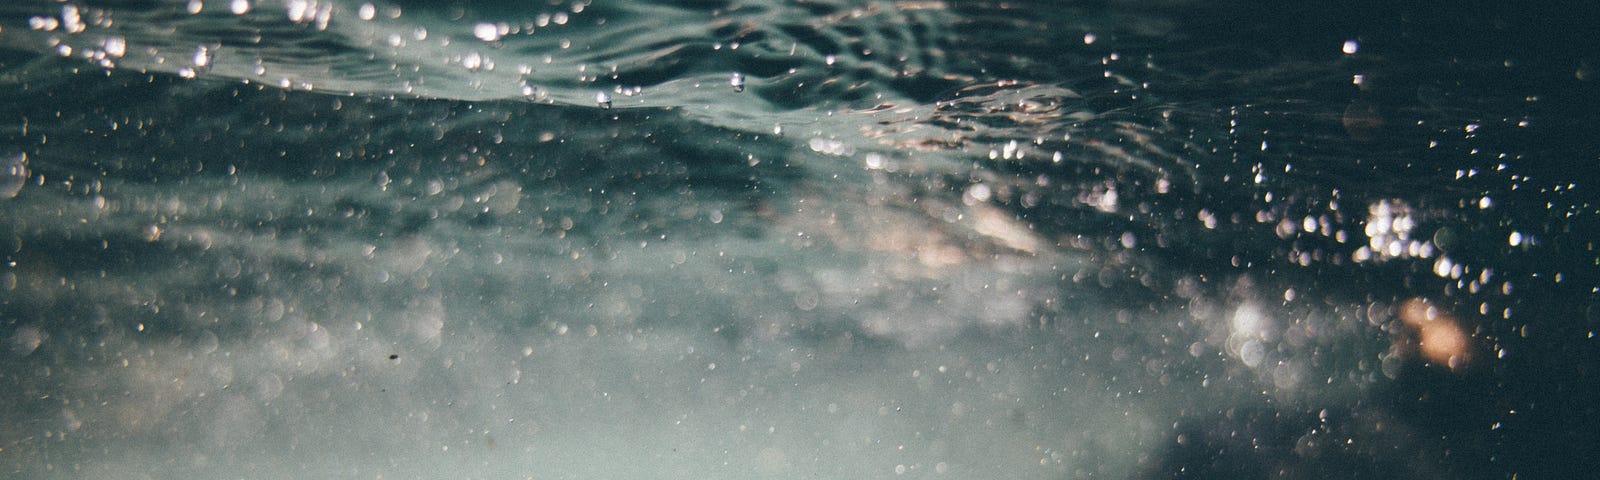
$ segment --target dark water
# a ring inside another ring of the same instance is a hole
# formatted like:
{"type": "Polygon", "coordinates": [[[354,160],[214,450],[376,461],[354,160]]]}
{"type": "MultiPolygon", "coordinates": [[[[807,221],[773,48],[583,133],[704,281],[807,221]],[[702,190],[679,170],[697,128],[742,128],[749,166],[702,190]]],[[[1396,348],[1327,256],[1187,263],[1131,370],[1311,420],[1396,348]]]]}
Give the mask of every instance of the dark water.
{"type": "Polygon", "coordinates": [[[1600,443],[1600,300],[1595,93],[1594,11],[1585,8],[1248,2],[633,1],[519,2],[137,0],[27,1],[0,5],[0,455],[0,473],[23,478],[1579,478],[1592,473],[1600,443]]]}

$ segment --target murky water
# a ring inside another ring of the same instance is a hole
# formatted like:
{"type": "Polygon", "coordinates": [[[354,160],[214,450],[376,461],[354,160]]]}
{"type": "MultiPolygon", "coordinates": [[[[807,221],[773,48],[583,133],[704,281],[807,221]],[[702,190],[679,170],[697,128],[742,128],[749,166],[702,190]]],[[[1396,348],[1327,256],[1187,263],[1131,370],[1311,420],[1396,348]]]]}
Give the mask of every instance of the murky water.
{"type": "Polygon", "coordinates": [[[21,1],[0,8],[0,472],[20,478],[1508,478],[1580,477],[1597,455],[1596,365],[1600,365],[1600,268],[1592,138],[1595,59],[1574,48],[1587,14],[1484,10],[1176,2],[708,1],[373,2],[310,0],[21,1]]]}

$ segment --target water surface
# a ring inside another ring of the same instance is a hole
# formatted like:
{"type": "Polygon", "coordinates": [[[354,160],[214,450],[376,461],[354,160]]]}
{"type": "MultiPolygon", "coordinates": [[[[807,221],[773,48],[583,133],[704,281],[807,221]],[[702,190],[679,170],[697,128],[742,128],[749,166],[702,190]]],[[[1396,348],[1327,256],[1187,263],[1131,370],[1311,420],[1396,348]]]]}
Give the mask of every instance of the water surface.
{"type": "Polygon", "coordinates": [[[26,1],[0,6],[0,377],[0,468],[18,478],[1461,478],[1569,478],[1589,471],[1596,449],[1597,279],[1593,68],[1585,12],[1237,2],[643,1],[366,2],[311,0],[26,1]]]}

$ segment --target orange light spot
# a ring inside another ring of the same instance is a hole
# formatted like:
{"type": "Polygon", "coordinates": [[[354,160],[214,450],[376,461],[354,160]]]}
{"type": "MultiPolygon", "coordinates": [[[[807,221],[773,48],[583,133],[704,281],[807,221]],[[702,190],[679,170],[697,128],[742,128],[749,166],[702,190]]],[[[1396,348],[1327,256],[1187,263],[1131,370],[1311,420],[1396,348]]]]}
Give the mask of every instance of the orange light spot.
{"type": "Polygon", "coordinates": [[[1461,327],[1458,320],[1427,300],[1419,298],[1413,298],[1406,301],[1400,308],[1400,318],[1403,324],[1415,333],[1421,355],[1428,361],[1435,364],[1447,366],[1450,370],[1458,370],[1463,367],[1469,359],[1470,348],[1470,338],[1461,327]]]}

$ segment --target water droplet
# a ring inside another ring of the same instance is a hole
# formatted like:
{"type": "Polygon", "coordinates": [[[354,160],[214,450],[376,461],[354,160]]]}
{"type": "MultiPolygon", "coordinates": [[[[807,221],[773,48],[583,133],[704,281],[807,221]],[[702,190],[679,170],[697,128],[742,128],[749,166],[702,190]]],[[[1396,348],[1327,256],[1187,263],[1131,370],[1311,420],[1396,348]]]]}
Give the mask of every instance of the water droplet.
{"type": "Polygon", "coordinates": [[[1245,342],[1240,349],[1238,353],[1240,360],[1244,362],[1248,367],[1254,368],[1262,363],[1266,355],[1266,347],[1258,340],[1252,339],[1245,342]]]}
{"type": "Polygon", "coordinates": [[[527,85],[522,88],[522,92],[525,98],[534,101],[542,101],[548,96],[547,92],[536,86],[527,85]]]}
{"type": "Polygon", "coordinates": [[[52,17],[35,16],[29,18],[29,24],[31,29],[41,31],[53,31],[59,27],[59,21],[52,17]]]}
{"type": "Polygon", "coordinates": [[[745,77],[742,73],[734,72],[730,79],[730,84],[735,92],[743,92],[745,88],[745,77]]]}
{"type": "Polygon", "coordinates": [[[232,0],[230,7],[231,12],[237,15],[242,15],[249,12],[251,6],[249,0],[232,0]]]}
{"type": "Polygon", "coordinates": [[[500,40],[502,33],[501,28],[495,24],[486,22],[475,24],[473,31],[475,37],[485,42],[494,42],[500,40]]]}
{"type": "Polygon", "coordinates": [[[612,108],[612,100],[609,94],[603,91],[601,91],[596,93],[595,99],[600,108],[607,109],[612,108]]]}
{"type": "Polygon", "coordinates": [[[11,352],[20,357],[25,357],[32,353],[48,338],[47,334],[35,327],[31,326],[24,326],[19,328],[14,332],[10,342],[11,352]]]}
{"type": "Polygon", "coordinates": [[[80,33],[86,29],[86,25],[83,23],[77,6],[69,4],[62,7],[61,18],[61,26],[69,33],[80,33]]]}
{"type": "Polygon", "coordinates": [[[992,191],[990,187],[985,184],[979,183],[971,186],[964,192],[963,203],[971,205],[988,201],[992,195],[992,191]]]}
{"type": "Polygon", "coordinates": [[[199,46],[192,58],[195,69],[203,69],[209,66],[213,56],[207,47],[203,46],[199,46]]]}
{"type": "Polygon", "coordinates": [[[0,157],[0,199],[10,199],[16,196],[26,182],[28,175],[26,154],[16,154],[0,157]]]}
{"type": "Polygon", "coordinates": [[[102,48],[108,57],[113,58],[122,58],[126,53],[126,42],[124,38],[116,36],[112,36],[104,39],[102,48]]]}
{"type": "Polygon", "coordinates": [[[1342,48],[1342,52],[1348,55],[1357,53],[1359,49],[1359,43],[1355,40],[1348,40],[1343,43],[1342,48]]]}
{"type": "MultiPolygon", "coordinates": [[[[286,13],[288,18],[291,22],[298,23],[306,22],[313,19],[315,13],[308,15],[312,10],[312,6],[308,0],[291,0],[286,6],[286,13]]],[[[364,15],[366,11],[364,7],[361,11],[363,20],[371,19],[364,15]]]]}
{"type": "Polygon", "coordinates": [[[468,70],[475,71],[482,69],[484,65],[484,61],[481,55],[476,52],[469,52],[461,58],[461,65],[468,70]]]}
{"type": "Polygon", "coordinates": [[[885,168],[885,158],[880,154],[874,153],[870,153],[865,156],[865,163],[867,168],[873,170],[880,170],[885,168]]]}

